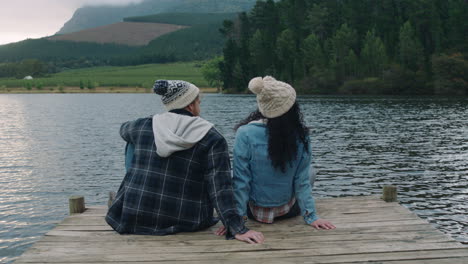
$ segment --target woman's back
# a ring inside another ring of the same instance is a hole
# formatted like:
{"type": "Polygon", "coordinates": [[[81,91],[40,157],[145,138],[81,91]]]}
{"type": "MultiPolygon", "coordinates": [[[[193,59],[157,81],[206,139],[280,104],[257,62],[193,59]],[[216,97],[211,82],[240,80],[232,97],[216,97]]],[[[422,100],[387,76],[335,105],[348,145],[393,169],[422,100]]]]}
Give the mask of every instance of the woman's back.
{"type": "Polygon", "coordinates": [[[268,148],[268,143],[267,128],[263,121],[256,121],[243,126],[238,129],[236,136],[236,142],[234,148],[234,174],[235,179],[241,177],[250,177],[250,200],[259,206],[266,207],[274,207],[283,205],[289,202],[294,197],[295,191],[294,185],[295,181],[295,176],[300,172],[299,167],[302,162],[310,161],[311,157],[310,151],[306,151],[304,144],[298,141],[297,150],[297,155],[287,165],[284,171],[274,167],[269,157],[268,148]]]}

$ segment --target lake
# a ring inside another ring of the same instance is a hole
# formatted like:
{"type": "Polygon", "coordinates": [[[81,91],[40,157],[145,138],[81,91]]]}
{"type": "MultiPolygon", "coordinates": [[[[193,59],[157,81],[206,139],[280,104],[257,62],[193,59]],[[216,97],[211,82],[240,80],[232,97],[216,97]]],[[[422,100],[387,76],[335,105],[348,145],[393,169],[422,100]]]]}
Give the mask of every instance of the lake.
{"type": "MultiPolygon", "coordinates": [[[[468,98],[354,97],[326,96],[312,96],[299,99],[307,123],[311,130],[312,145],[314,156],[313,164],[317,172],[314,194],[315,198],[380,194],[383,185],[393,184],[398,186],[400,202],[443,232],[464,243],[468,243],[468,98]]],[[[123,153],[125,144],[117,132],[122,122],[164,111],[159,98],[153,94],[37,94],[15,95],[0,95],[0,263],[10,263],[68,214],[68,197],[72,195],[85,195],[86,205],[106,205],[109,191],[116,191],[124,175],[124,162],[123,153]]],[[[202,97],[202,116],[213,123],[227,138],[231,151],[234,138],[233,126],[256,107],[255,97],[244,95],[227,95],[207,94],[202,97]]]]}

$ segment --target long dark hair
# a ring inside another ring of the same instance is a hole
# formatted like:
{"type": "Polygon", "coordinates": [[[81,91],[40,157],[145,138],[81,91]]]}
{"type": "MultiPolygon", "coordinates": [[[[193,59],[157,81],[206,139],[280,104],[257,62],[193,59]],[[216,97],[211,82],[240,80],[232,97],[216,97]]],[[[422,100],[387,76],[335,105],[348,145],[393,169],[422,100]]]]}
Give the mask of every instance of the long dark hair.
{"type": "MultiPolygon", "coordinates": [[[[267,124],[268,146],[268,154],[274,168],[279,169],[284,173],[286,170],[286,166],[297,158],[298,148],[299,142],[302,142],[307,152],[309,151],[308,144],[308,138],[309,130],[306,126],[299,106],[296,102],[287,113],[275,118],[268,118],[267,124]]],[[[235,128],[235,130],[244,125],[256,120],[265,119],[258,109],[250,114],[247,118],[241,121],[235,128]]]]}

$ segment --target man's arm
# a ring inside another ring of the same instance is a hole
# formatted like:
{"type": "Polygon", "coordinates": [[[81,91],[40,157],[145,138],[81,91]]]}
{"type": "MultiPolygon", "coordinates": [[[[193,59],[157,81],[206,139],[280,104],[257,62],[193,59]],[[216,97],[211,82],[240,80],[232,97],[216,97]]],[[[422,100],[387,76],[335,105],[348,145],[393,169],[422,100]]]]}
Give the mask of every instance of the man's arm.
{"type": "Polygon", "coordinates": [[[122,138],[124,140],[129,143],[133,143],[133,141],[131,139],[131,132],[135,126],[135,122],[137,121],[130,121],[123,123],[120,128],[120,135],[122,138]]]}
{"type": "Polygon", "coordinates": [[[146,127],[148,122],[151,122],[151,118],[141,118],[136,120],[123,123],[120,128],[120,135],[124,141],[125,140],[127,143],[131,143],[135,145],[136,141],[136,137],[137,138],[141,129],[146,127]]]}
{"type": "Polygon", "coordinates": [[[230,162],[227,143],[223,138],[215,142],[211,147],[208,153],[207,162],[207,168],[205,178],[208,184],[208,189],[210,198],[220,218],[227,230],[227,238],[231,238],[238,234],[244,234],[249,230],[245,227],[243,218],[238,214],[235,206],[232,186],[230,162]]]}
{"type": "Polygon", "coordinates": [[[208,153],[207,161],[207,167],[205,179],[208,183],[208,189],[210,198],[216,209],[224,225],[227,229],[226,238],[234,238],[238,240],[252,244],[264,242],[264,237],[262,233],[246,229],[244,221],[235,208],[232,186],[230,163],[227,144],[224,138],[216,141],[210,149],[208,153]]]}

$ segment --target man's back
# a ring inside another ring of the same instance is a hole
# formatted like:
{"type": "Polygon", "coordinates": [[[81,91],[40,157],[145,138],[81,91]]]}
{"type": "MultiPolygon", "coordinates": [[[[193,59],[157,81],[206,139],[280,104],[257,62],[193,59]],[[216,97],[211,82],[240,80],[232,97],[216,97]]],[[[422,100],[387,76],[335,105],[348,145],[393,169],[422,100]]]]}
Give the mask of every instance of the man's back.
{"type": "Polygon", "coordinates": [[[149,234],[162,235],[186,231],[194,231],[213,226],[217,221],[213,217],[213,208],[218,206],[211,201],[221,204],[220,208],[233,208],[223,212],[224,218],[233,218],[229,221],[236,225],[242,225],[233,206],[222,206],[233,203],[232,197],[224,197],[219,195],[224,189],[231,190],[229,157],[225,140],[216,129],[210,128],[202,138],[190,148],[174,152],[168,157],[161,157],[157,152],[153,127],[153,117],[140,119],[123,124],[120,132],[123,139],[135,146],[134,156],[114,202],[109,210],[106,220],[118,233],[149,234]],[[221,172],[227,175],[219,177],[221,172]]]}

